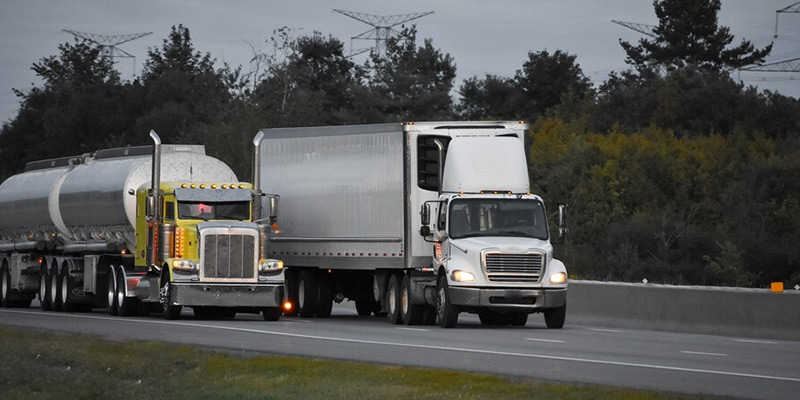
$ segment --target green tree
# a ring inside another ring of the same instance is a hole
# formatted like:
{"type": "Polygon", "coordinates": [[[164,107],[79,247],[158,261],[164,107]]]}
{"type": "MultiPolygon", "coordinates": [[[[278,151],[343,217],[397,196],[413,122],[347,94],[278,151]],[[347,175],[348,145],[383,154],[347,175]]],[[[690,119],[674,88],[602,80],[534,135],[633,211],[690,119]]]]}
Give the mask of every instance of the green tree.
{"type": "Polygon", "coordinates": [[[457,70],[451,56],[443,53],[434,47],[431,39],[425,39],[423,45],[418,47],[416,43],[416,27],[402,29],[400,37],[387,39],[385,55],[372,54],[371,60],[366,67],[368,74],[366,80],[371,94],[370,99],[386,121],[441,119],[451,118],[453,114],[453,104],[450,95],[457,70]]]}
{"type": "Polygon", "coordinates": [[[755,63],[762,62],[772,49],[771,44],[762,49],[755,49],[750,41],[743,40],[738,46],[728,47],[735,40],[728,27],[719,26],[717,17],[721,4],[720,0],[655,0],[653,4],[659,22],[653,31],[655,39],[641,38],[637,46],[624,41],[619,41],[627,55],[626,61],[640,70],[655,68],[663,68],[670,71],[691,65],[716,71],[736,68],[755,63]]]}
{"type": "Polygon", "coordinates": [[[591,81],[585,76],[576,60],[576,56],[557,50],[551,54],[546,50],[536,52],[529,52],[527,61],[523,64],[522,69],[517,71],[514,79],[515,85],[520,94],[520,102],[518,112],[525,118],[532,120],[544,115],[546,111],[562,102],[568,94],[572,94],[572,98],[579,100],[591,94],[591,81]]]}
{"type": "Polygon", "coordinates": [[[500,119],[520,119],[524,118],[518,106],[521,95],[512,79],[487,74],[483,80],[476,77],[469,78],[463,82],[458,91],[461,99],[455,107],[457,115],[466,120],[483,120],[495,118],[500,119]]]}

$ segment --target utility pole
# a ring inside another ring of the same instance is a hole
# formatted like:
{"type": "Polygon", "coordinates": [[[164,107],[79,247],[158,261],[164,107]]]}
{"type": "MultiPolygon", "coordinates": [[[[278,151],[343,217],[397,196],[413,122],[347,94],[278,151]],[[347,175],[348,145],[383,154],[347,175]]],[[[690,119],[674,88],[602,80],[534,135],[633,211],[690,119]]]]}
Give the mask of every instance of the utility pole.
{"type": "Polygon", "coordinates": [[[335,9],[333,11],[362,22],[373,27],[373,28],[358,35],[351,37],[351,52],[350,57],[372,50],[380,55],[384,55],[386,50],[385,43],[387,39],[398,36],[399,32],[394,29],[395,26],[432,14],[433,11],[418,13],[382,16],[335,9]],[[374,47],[366,49],[353,50],[352,45],[352,40],[375,40],[374,47]]]}
{"type": "Polygon", "coordinates": [[[81,32],[71,30],[63,29],[64,32],[71,34],[76,37],[87,40],[100,46],[101,50],[101,57],[108,58],[114,63],[114,58],[129,58],[133,59],[133,73],[135,76],[135,56],[117,47],[119,45],[152,34],[152,32],[112,35],[104,35],[81,32]]]}

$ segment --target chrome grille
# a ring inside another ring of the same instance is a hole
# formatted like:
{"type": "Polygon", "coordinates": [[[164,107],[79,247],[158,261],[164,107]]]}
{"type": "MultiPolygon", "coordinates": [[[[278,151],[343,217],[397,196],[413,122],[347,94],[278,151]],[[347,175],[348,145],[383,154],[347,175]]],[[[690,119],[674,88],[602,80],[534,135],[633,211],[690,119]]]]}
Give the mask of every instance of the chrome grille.
{"type": "Polygon", "coordinates": [[[203,240],[203,277],[207,279],[253,279],[255,275],[256,262],[255,258],[255,236],[242,234],[207,234],[203,240]]]}
{"type": "Polygon", "coordinates": [[[483,261],[488,280],[494,282],[539,282],[543,273],[544,265],[544,255],[540,253],[510,253],[488,252],[484,254],[483,261]]]}

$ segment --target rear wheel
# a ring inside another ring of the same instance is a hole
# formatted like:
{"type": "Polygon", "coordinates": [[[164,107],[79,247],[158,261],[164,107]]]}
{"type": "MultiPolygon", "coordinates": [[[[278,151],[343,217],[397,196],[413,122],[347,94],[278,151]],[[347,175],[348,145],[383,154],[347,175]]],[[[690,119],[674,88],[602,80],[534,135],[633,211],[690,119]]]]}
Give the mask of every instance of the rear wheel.
{"type": "Polygon", "coordinates": [[[118,307],[116,270],[114,266],[110,266],[108,271],[107,278],[107,295],[106,299],[107,310],[108,314],[113,316],[118,315],[119,309],[118,307]]]}
{"type": "Polygon", "coordinates": [[[361,300],[355,300],[356,310],[359,316],[370,316],[375,308],[375,301],[371,299],[361,299],[361,300]]]}
{"type": "Polygon", "coordinates": [[[63,300],[62,299],[62,276],[58,272],[57,268],[53,268],[51,271],[50,286],[51,300],[50,302],[52,310],[57,311],[62,311],[63,300]]]}
{"type": "Polygon", "coordinates": [[[437,288],[436,308],[437,310],[437,320],[440,326],[444,328],[454,328],[457,324],[459,311],[457,306],[453,305],[450,298],[449,287],[445,276],[441,276],[437,288]]]}
{"type": "Polygon", "coordinates": [[[398,324],[402,323],[402,320],[400,308],[400,285],[397,274],[392,274],[389,279],[386,294],[386,302],[388,310],[388,319],[390,324],[398,324]]]}
{"type": "Polygon", "coordinates": [[[405,325],[418,325],[422,323],[424,315],[424,305],[413,305],[411,299],[411,284],[410,277],[406,275],[402,279],[400,291],[400,305],[402,321],[405,325]]]}
{"type": "Polygon", "coordinates": [[[315,275],[315,271],[309,270],[304,270],[299,274],[298,291],[298,313],[301,318],[310,318],[316,314],[319,298],[319,292],[315,275]]]}
{"type": "Polygon", "coordinates": [[[11,299],[11,291],[10,274],[8,266],[4,264],[0,273],[0,304],[4,307],[8,308],[13,306],[13,302],[11,299]]]}
{"type": "Polygon", "coordinates": [[[70,276],[68,266],[64,265],[60,274],[61,288],[61,306],[64,312],[76,312],[79,306],[74,301],[72,294],[75,284],[74,279],[70,276]]]}
{"type": "Polygon", "coordinates": [[[116,295],[117,299],[118,311],[120,316],[134,316],[137,312],[138,304],[138,298],[126,297],[127,289],[126,276],[123,267],[120,266],[117,274],[116,295]]]}
{"type": "Polygon", "coordinates": [[[559,329],[563,328],[565,322],[566,310],[566,302],[564,305],[558,308],[548,309],[544,311],[544,316],[547,328],[552,329],[559,329]]]}
{"type": "Polygon", "coordinates": [[[286,289],[286,301],[292,306],[288,309],[284,310],[284,315],[289,316],[298,316],[298,285],[297,274],[293,273],[293,271],[289,270],[285,273],[286,289]]]}
{"type": "Polygon", "coordinates": [[[39,288],[38,295],[38,299],[40,303],[40,307],[43,311],[47,311],[51,310],[50,295],[49,291],[50,285],[50,278],[46,268],[43,268],[41,271],[39,288]]]}
{"type": "Polygon", "coordinates": [[[334,286],[335,282],[331,275],[326,273],[321,273],[319,277],[320,278],[318,283],[319,289],[318,291],[319,295],[319,301],[316,312],[316,316],[319,318],[326,318],[330,317],[332,310],[335,287],[334,286]]]}

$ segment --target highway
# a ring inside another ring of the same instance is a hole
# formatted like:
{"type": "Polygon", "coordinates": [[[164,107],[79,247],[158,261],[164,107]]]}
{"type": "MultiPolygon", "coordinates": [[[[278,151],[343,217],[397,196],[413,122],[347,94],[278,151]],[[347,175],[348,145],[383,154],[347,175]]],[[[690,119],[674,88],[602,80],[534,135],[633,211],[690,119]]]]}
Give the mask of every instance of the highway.
{"type": "Polygon", "coordinates": [[[476,316],[462,313],[457,328],[447,330],[434,326],[416,326],[390,325],[382,318],[357,316],[354,308],[346,303],[335,307],[331,319],[282,318],[279,322],[264,322],[259,315],[239,314],[235,320],[198,320],[186,309],[179,321],[166,321],[157,316],[124,318],[107,316],[101,309],[90,313],[67,313],[43,312],[38,309],[0,309],[0,324],[99,336],[106,338],[163,341],[248,352],[463,370],[563,382],[598,384],[692,394],[710,394],[759,399],[800,399],[800,342],[620,329],[571,323],[567,313],[567,324],[563,330],[547,330],[540,315],[532,315],[526,327],[482,327],[476,316]]]}

